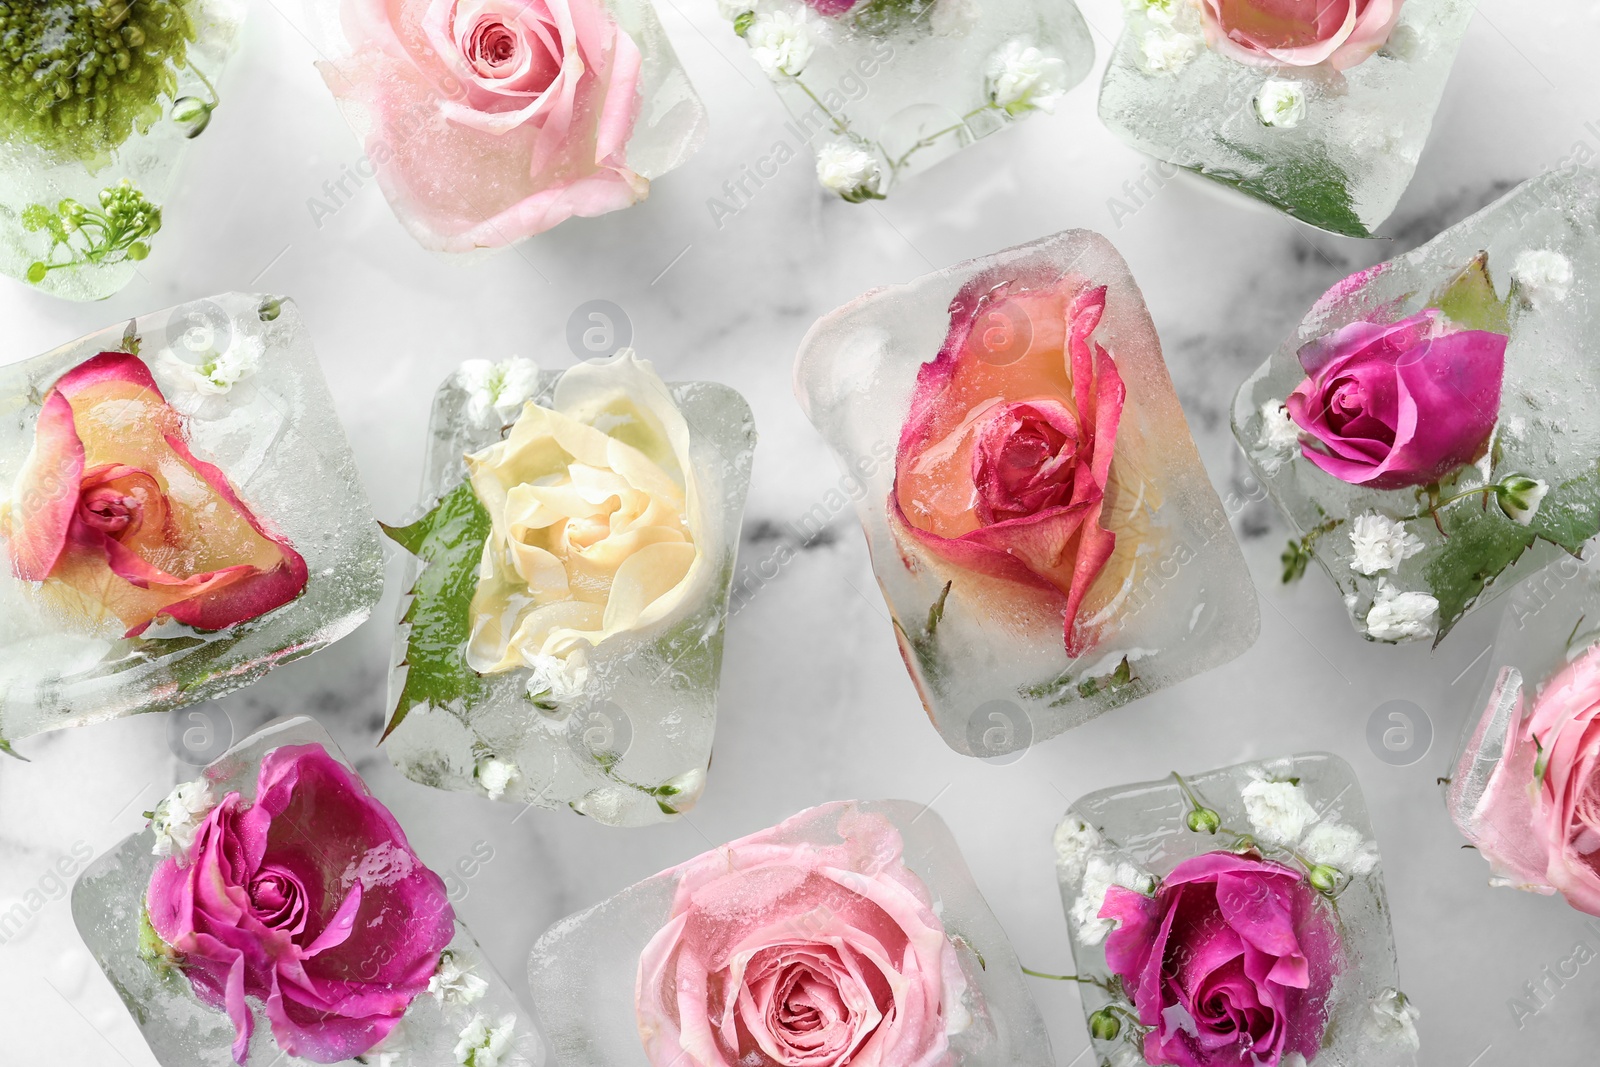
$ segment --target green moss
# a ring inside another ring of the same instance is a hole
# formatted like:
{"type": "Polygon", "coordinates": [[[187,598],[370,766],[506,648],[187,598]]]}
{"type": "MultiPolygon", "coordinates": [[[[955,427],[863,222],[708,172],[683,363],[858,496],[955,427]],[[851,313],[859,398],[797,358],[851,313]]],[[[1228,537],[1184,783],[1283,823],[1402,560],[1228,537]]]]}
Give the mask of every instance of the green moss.
{"type": "Polygon", "coordinates": [[[51,154],[86,159],[103,156],[118,147],[136,131],[143,133],[162,116],[161,98],[175,96],[178,70],[186,65],[188,46],[197,34],[185,0],[0,0],[0,135],[30,143],[51,154]]]}

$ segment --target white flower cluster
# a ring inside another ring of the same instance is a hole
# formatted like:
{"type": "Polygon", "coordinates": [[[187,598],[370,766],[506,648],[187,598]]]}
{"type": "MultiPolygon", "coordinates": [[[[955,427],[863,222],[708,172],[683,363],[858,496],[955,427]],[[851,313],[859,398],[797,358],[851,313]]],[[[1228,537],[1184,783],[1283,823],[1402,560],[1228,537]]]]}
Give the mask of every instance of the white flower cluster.
{"type": "Polygon", "coordinates": [[[469,395],[467,415],[474,423],[483,426],[504,426],[513,422],[537,389],[538,369],[532,361],[524,358],[514,358],[500,363],[479,359],[464,361],[457,373],[457,382],[469,395]]]}
{"type": "Polygon", "coordinates": [[[831,141],[818,148],[816,169],[818,178],[823,187],[843,198],[856,201],[871,198],[880,193],[882,173],[878,160],[873,154],[848,141],[831,141]]]}
{"type": "Polygon", "coordinates": [[[1309,802],[1302,787],[1295,782],[1275,780],[1259,774],[1241,790],[1241,796],[1255,836],[1262,842],[1297,851],[1312,864],[1325,865],[1352,877],[1367,874],[1377,866],[1377,849],[1355,829],[1332,819],[1323,818],[1309,802]]]}
{"type": "Polygon", "coordinates": [[[194,844],[198,828],[206,816],[215,806],[215,800],[208,781],[202,778],[178,785],[151,813],[151,827],[155,836],[152,852],[159,857],[185,857],[194,844]]]}
{"type": "Polygon", "coordinates": [[[169,349],[162,352],[158,360],[160,366],[181,390],[201,398],[228,394],[238,383],[255,375],[259,370],[265,354],[265,341],[259,336],[235,335],[224,351],[211,353],[202,363],[191,363],[169,349]]]}
{"type": "Polygon", "coordinates": [[[536,653],[523,656],[525,665],[532,672],[527,684],[528,696],[538,705],[549,711],[578,699],[583,693],[588,683],[589,671],[587,656],[580,650],[575,650],[565,657],[536,653]]]}
{"type": "Polygon", "coordinates": [[[458,1042],[453,1050],[456,1062],[464,1067],[497,1067],[508,1062],[507,1055],[511,1051],[511,1043],[516,1020],[514,1015],[503,1015],[496,1025],[492,1025],[486,1015],[478,1013],[460,1033],[458,1042]]]}
{"type": "Polygon", "coordinates": [[[1511,274],[1522,295],[1535,305],[1564,300],[1569,293],[1574,279],[1572,264],[1564,255],[1549,249],[1529,249],[1520,253],[1513,263],[1511,274]]]}
{"type": "Polygon", "coordinates": [[[1369,636],[1378,641],[1394,642],[1432,637],[1437,630],[1437,616],[1440,606],[1439,601],[1429,594],[1400,590],[1387,579],[1380,579],[1373,603],[1366,616],[1366,631],[1369,636]]]}
{"type": "Polygon", "coordinates": [[[989,100],[1013,115],[1033,108],[1051,113],[1067,89],[1066,81],[1067,69],[1064,60],[1021,39],[1015,39],[1008,42],[991,55],[986,71],[989,100]]]}
{"type": "Polygon", "coordinates": [[[1175,74],[1186,68],[1201,51],[1204,42],[1193,32],[1185,32],[1193,27],[1179,25],[1180,21],[1192,21],[1193,11],[1180,0],[1127,0],[1126,5],[1131,15],[1142,16],[1149,26],[1138,41],[1138,59],[1145,72],[1153,74],[1175,74]]]}
{"type": "Polygon", "coordinates": [[[1260,440],[1263,447],[1272,454],[1264,465],[1274,471],[1299,448],[1299,429],[1290,416],[1283,401],[1269,400],[1262,405],[1260,410],[1261,424],[1260,440]]]}
{"type": "Polygon", "coordinates": [[[1254,107],[1258,120],[1265,126],[1275,128],[1295,128],[1304,120],[1308,109],[1306,92],[1303,84],[1297,81],[1273,78],[1263,82],[1254,99],[1254,107]]]}
{"type": "Polygon", "coordinates": [[[744,37],[751,50],[752,58],[768,77],[775,80],[798,77],[809,63],[815,51],[812,35],[805,16],[782,11],[758,14],[746,29],[744,37]]]}
{"type": "Polygon", "coordinates": [[[1371,1002],[1370,1031],[1381,1040],[1407,1048],[1414,1052],[1420,1049],[1420,1039],[1415,1026],[1421,1012],[1398,990],[1390,988],[1382,991],[1371,1002]]]}
{"type": "Polygon", "coordinates": [[[490,983],[470,971],[461,967],[454,952],[447,951],[442,954],[438,969],[429,979],[427,991],[443,1004],[469,1004],[483,998],[490,983]]]}
{"type": "Polygon", "coordinates": [[[1098,917],[1109,889],[1114,885],[1144,893],[1150,892],[1154,879],[1131,864],[1107,854],[1102,836],[1091,826],[1073,813],[1055,831],[1054,840],[1059,876],[1066,881],[1081,881],[1078,895],[1069,909],[1069,918],[1078,940],[1085,945],[1100,944],[1115,927],[1115,921],[1098,917]]]}
{"type": "Polygon", "coordinates": [[[1360,574],[1372,576],[1392,569],[1423,550],[1425,544],[1403,524],[1389,517],[1373,512],[1357,515],[1352,520],[1349,534],[1353,552],[1351,568],[1360,574]]]}
{"type": "Polygon", "coordinates": [[[929,26],[934,35],[944,37],[962,36],[980,21],[983,12],[977,0],[937,0],[929,17],[929,26]]]}
{"type": "Polygon", "coordinates": [[[508,787],[518,775],[517,767],[509,762],[492,757],[479,763],[476,769],[478,781],[490,799],[498,800],[503,798],[508,787]]]}

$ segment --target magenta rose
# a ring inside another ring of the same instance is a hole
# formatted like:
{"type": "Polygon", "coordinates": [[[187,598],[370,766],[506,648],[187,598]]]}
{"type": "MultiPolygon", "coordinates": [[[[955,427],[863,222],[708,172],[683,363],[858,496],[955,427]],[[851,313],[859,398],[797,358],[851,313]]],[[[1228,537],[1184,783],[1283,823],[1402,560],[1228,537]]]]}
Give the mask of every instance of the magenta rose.
{"type": "Polygon", "coordinates": [[[657,1067],[934,1067],[946,1054],[949,1036],[970,1019],[962,1004],[966,983],[926,887],[903,863],[901,835],[886,818],[847,807],[837,825],[842,844],[791,843],[781,836],[782,826],[735,842],[675,869],[677,889],[668,920],[641,955],[636,992],[637,1021],[647,1057],[657,1067]]]}
{"type": "Polygon", "coordinates": [[[1436,310],[1427,310],[1391,325],[1357,321],[1302,347],[1298,357],[1308,376],[1286,399],[1289,414],[1302,432],[1302,454],[1322,470],[1344,482],[1379,489],[1396,489],[1430,484],[1479,457],[1497,422],[1508,337],[1496,333],[1458,328],[1436,310]]]}
{"type": "Polygon", "coordinates": [[[550,228],[572,216],[594,216],[629,206],[647,196],[649,183],[627,166],[626,150],[640,111],[641,52],[601,0],[343,0],[345,31],[355,53],[347,59],[321,65],[331,91],[351,106],[381,187],[409,229],[427,247],[448,252],[503,245],[550,228]]]}
{"type": "Polygon", "coordinates": [[[203,819],[188,854],[164,860],[153,873],[145,901],[153,930],[172,950],[200,1000],[227,1012],[235,1027],[234,1060],[243,1065],[254,1023],[247,997],[262,1002],[277,1043],[284,1052],[323,1064],[344,1061],[368,1051],[388,1034],[427,985],[454,933],[454,917],[441,879],[421,864],[392,816],[352,773],[317,744],[279,747],[261,762],[254,804],[231,792],[203,819]]]}
{"type": "Polygon", "coordinates": [[[1208,43],[1214,50],[1243,62],[1267,66],[1314,66],[1325,62],[1341,71],[1364,62],[1388,41],[1398,21],[1403,0],[1200,0],[1201,19],[1208,43]]]}
{"type": "Polygon", "coordinates": [[[1106,962],[1131,997],[1141,1023],[1151,1028],[1143,1041],[1147,1063],[1180,1067],[1275,1067],[1290,1053],[1313,1059],[1322,1044],[1326,1007],[1341,961],[1339,936],[1324,912],[1316,891],[1299,871],[1246,854],[1213,851],[1181,862],[1164,880],[1153,898],[1115,885],[1109,890],[1099,916],[1119,923],[1106,942],[1106,962]]]}
{"type": "MultiPolygon", "coordinates": [[[[1546,685],[1527,715],[1520,701],[1508,724],[1509,736],[1492,739],[1503,744],[1501,757],[1489,779],[1471,826],[1462,827],[1499,877],[1521,887],[1543,892],[1559,891],[1575,909],[1600,916],[1600,648],[1590,648],[1546,685]]],[[[1466,783],[1485,739],[1480,732],[1459,767],[1456,782],[1466,783]]]]}

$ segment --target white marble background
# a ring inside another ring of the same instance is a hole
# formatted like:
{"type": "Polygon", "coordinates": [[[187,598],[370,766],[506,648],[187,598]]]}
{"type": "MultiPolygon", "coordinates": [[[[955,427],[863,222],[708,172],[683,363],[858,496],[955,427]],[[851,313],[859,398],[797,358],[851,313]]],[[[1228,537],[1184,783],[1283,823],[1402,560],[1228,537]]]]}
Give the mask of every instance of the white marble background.
{"type": "MultiPolygon", "coordinates": [[[[746,562],[765,558],[839,478],[831,458],[800,413],[789,388],[793,353],[812,319],[862,291],[1069,227],[1098,228],[1116,240],[1144,289],[1208,472],[1223,495],[1241,491],[1246,470],[1225,423],[1234,388],[1288,333],[1317,294],[1347,272],[1412,247],[1582,145],[1600,152],[1600,8],[1588,0],[1485,0],[1467,38],[1415,182],[1380,243],[1328,238],[1184,179],[1163,185],[1119,228],[1107,204],[1148,165],[1096,122],[1094,74],[1061,108],[976,146],[873,207],[825,199],[801,161],[790,164],[720,230],[705,201],[777,140],[786,116],[708,0],[660,0],[662,18],[712,113],[710,143],[639,208],[597,220],[576,220],[510,254],[459,264],[422,252],[401,229],[370,182],[319,227],[307,207],[360,153],[316,74],[297,12],[270,0],[255,5],[215,123],[198,144],[143,278],[103,305],[67,305],[8,282],[0,286],[0,361],[17,360],[127,316],[232,288],[292,294],[305,312],[379,516],[398,520],[414,505],[431,392],[460,359],[520,355],[567,366],[566,321],[585,300],[609,299],[627,310],[639,349],[670,378],[724,380],[751,399],[762,435],[746,530],[746,562]]],[[[355,637],[224,702],[238,737],[275,714],[311,713],[338,737],[431,866],[446,871],[482,840],[495,852],[458,906],[502,972],[522,987],[526,952],[546,925],[666,866],[818,802],[848,797],[901,797],[928,803],[951,825],[994,910],[1031,967],[1071,966],[1048,841],[1068,801],[1103,786],[1299,750],[1335,750],[1359,771],[1383,848],[1404,986],[1422,1009],[1423,1064],[1440,1067],[1589,1063],[1600,1032],[1600,963],[1566,966],[1564,984],[1545,979],[1600,933],[1560,902],[1486,887],[1486,865],[1451,830],[1436,784],[1484,676],[1497,606],[1464,623],[1437,654],[1360,642],[1323,577],[1285,590],[1276,580],[1285,531],[1267,505],[1254,504],[1235,517],[1262,600],[1262,639],[1244,658],[1037,747],[1012,766],[991,766],[951,754],[925,721],[899,660],[853,517],[845,514],[732,621],[715,766],[704,803],[680,825],[616,832],[567,813],[531,813],[406,782],[373,746],[382,721],[393,594],[355,637]],[[1437,728],[1432,753],[1407,769],[1381,763],[1364,740],[1369,714],[1391,698],[1420,704],[1437,728]],[[1544,1006],[1519,1029],[1507,1002],[1545,981],[1544,1006]]],[[[164,715],[40,737],[19,744],[31,764],[0,759],[0,912],[32,890],[58,891],[49,870],[75,847],[101,852],[141,825],[141,812],[192,771],[171,756],[164,715]]],[[[0,1064],[148,1065],[155,1063],[125,1010],[83,947],[60,897],[0,948],[0,1064]]],[[[1035,984],[1062,1065],[1087,1063],[1087,1034],[1071,987],[1035,984]]],[[[1120,18],[1118,0],[1085,0],[1102,65],[1120,18]]]]}

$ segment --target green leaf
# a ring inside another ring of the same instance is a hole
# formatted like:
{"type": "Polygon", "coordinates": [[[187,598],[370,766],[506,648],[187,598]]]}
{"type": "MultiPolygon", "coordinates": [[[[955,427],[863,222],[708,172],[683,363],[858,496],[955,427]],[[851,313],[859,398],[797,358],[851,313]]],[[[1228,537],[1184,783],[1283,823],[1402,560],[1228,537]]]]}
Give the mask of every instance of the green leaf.
{"type": "Polygon", "coordinates": [[[442,498],[434,509],[417,522],[402,528],[383,526],[385,534],[424,563],[411,594],[413,600],[402,621],[410,628],[404,665],[408,667],[405,684],[382,739],[386,739],[419,704],[441,708],[476,695],[482,691],[483,680],[467,666],[463,651],[470,635],[470,604],[476,589],[483,548],[491,528],[491,519],[466,481],[442,498]]]}
{"type": "Polygon", "coordinates": [[[1496,508],[1484,510],[1475,496],[1443,508],[1438,514],[1447,538],[1429,560],[1424,570],[1427,587],[1439,603],[1440,624],[1435,644],[1443,638],[1479,597],[1487,585],[1522,556],[1533,544],[1537,535],[1533,529],[1512,523],[1496,508]]]}
{"type": "Polygon", "coordinates": [[[1257,174],[1245,174],[1237,171],[1200,167],[1192,168],[1206,177],[1270,204],[1289,215],[1316,227],[1345,236],[1364,239],[1373,237],[1355,210],[1349,190],[1349,180],[1342,169],[1323,154],[1297,155],[1289,159],[1269,158],[1267,152],[1219,137],[1218,142],[1261,168],[1257,174]]]}
{"type": "Polygon", "coordinates": [[[0,737],[0,751],[7,755],[24,762],[31,762],[28,758],[15,751],[11,743],[2,737],[0,737]]]}
{"type": "Polygon", "coordinates": [[[1584,543],[1600,531],[1600,464],[1585,474],[1558,485],[1546,496],[1531,522],[1530,528],[1540,537],[1575,555],[1582,549],[1584,543]]]}
{"type": "Polygon", "coordinates": [[[1510,333],[1508,303],[1497,296],[1488,268],[1488,252],[1479,253],[1457,277],[1439,291],[1427,306],[1439,310],[1454,323],[1467,329],[1485,331],[1505,335],[1510,333]]]}

